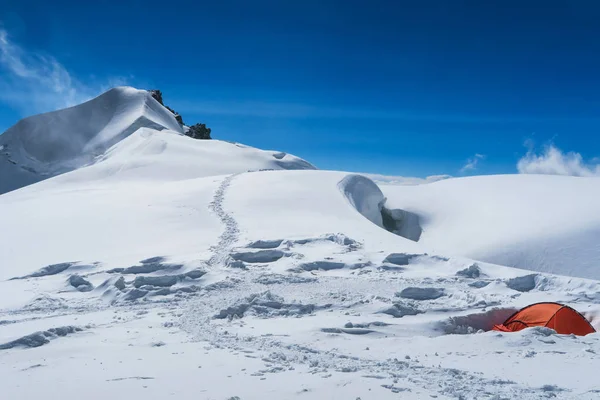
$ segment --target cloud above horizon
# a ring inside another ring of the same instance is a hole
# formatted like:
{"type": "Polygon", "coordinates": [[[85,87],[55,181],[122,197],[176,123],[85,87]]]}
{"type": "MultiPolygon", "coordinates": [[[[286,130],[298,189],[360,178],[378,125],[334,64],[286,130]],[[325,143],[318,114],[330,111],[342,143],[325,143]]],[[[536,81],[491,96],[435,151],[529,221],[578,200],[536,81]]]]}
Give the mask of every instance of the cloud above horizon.
{"type": "Polygon", "coordinates": [[[2,72],[0,79],[0,102],[7,104],[24,115],[46,112],[79,104],[92,98],[107,90],[111,87],[126,84],[125,79],[121,78],[109,79],[104,83],[83,83],[72,75],[64,65],[50,55],[26,49],[11,40],[9,33],[0,26],[0,72],[2,72]]]}
{"type": "Polygon", "coordinates": [[[469,158],[466,163],[460,170],[461,173],[467,173],[471,171],[475,171],[477,169],[479,162],[485,159],[485,155],[477,153],[473,156],[473,157],[469,158]]]}
{"type": "Polygon", "coordinates": [[[531,145],[526,143],[530,148],[525,156],[520,159],[517,164],[517,169],[520,174],[541,174],[558,175],[586,177],[595,176],[600,176],[600,161],[596,158],[587,163],[581,154],[576,152],[570,152],[566,153],[552,144],[545,146],[541,153],[536,152],[531,145]]]}

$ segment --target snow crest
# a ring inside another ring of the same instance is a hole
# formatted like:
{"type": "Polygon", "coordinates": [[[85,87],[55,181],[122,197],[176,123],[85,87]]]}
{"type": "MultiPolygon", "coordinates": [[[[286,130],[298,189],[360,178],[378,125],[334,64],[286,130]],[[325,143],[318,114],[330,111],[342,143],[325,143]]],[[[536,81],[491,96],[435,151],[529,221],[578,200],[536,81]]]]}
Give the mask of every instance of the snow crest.
{"type": "Polygon", "coordinates": [[[101,154],[117,143],[143,127],[159,130],[167,129],[179,133],[183,133],[182,128],[171,113],[154,99],[147,91],[126,87],[118,87],[78,106],[25,118],[7,130],[0,138],[0,194],[90,164],[101,154]]]}
{"type": "Polygon", "coordinates": [[[366,218],[378,226],[383,227],[383,220],[381,212],[385,199],[383,194],[377,185],[371,180],[361,175],[356,175],[352,174],[345,177],[339,184],[339,188],[354,208],[366,218]]]}

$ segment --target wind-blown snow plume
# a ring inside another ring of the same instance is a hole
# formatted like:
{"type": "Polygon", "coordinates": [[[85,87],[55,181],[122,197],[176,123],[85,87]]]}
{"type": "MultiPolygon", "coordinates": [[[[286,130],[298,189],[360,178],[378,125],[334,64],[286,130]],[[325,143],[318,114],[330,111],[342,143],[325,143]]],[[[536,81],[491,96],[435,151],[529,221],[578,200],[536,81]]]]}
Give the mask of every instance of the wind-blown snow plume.
{"type": "Polygon", "coordinates": [[[50,55],[28,50],[12,41],[7,31],[0,27],[0,68],[2,72],[0,80],[0,101],[6,103],[15,108],[24,115],[46,112],[79,104],[92,98],[111,87],[126,84],[125,79],[121,78],[110,79],[104,84],[86,85],[75,78],[60,62],[50,55]]]}
{"type": "Polygon", "coordinates": [[[579,176],[585,177],[594,176],[600,176],[600,163],[586,163],[581,154],[576,152],[563,153],[560,149],[553,145],[547,145],[541,154],[536,153],[533,149],[530,149],[527,154],[518,161],[517,166],[519,173],[524,174],[543,174],[556,175],[579,176]]]}

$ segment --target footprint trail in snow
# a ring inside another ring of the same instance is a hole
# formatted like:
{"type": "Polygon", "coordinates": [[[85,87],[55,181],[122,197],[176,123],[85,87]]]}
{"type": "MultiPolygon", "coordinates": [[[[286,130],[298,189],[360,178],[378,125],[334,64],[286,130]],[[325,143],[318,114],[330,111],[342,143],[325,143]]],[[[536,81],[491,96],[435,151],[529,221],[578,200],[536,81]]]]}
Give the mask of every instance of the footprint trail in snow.
{"type": "Polygon", "coordinates": [[[233,174],[224,179],[215,193],[213,200],[209,205],[209,209],[216,214],[224,226],[224,230],[219,238],[219,242],[212,249],[214,254],[207,263],[209,267],[221,266],[226,264],[231,249],[238,240],[239,234],[239,228],[237,223],[233,216],[227,212],[224,208],[225,195],[234,178],[240,174],[233,174]]]}

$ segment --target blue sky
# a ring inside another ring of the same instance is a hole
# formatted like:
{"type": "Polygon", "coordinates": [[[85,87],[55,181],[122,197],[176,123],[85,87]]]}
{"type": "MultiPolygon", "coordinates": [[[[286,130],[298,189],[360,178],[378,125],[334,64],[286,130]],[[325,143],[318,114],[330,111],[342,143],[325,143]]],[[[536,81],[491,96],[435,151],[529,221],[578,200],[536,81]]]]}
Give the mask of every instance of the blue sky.
{"type": "Polygon", "coordinates": [[[166,103],[181,113],[187,122],[204,122],[213,129],[213,137],[294,153],[323,168],[411,176],[516,173],[517,163],[528,151],[525,142],[548,156],[541,147],[551,142],[565,153],[559,153],[593,172],[600,149],[600,3],[591,0],[569,1],[392,1],[316,0],[294,1],[122,1],[100,6],[98,2],[5,0],[0,5],[0,18],[4,41],[0,70],[0,130],[4,130],[23,116],[59,108],[93,96],[116,84],[162,89],[166,103]]]}

